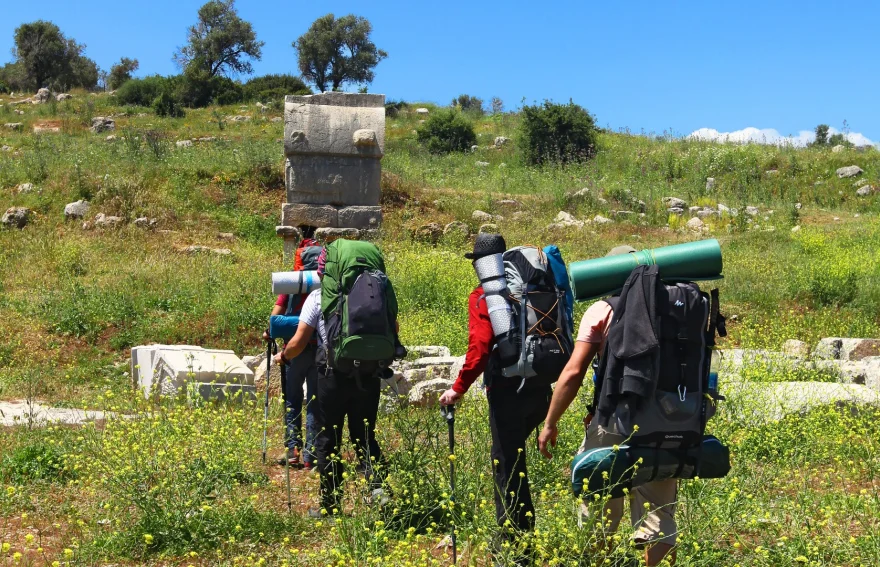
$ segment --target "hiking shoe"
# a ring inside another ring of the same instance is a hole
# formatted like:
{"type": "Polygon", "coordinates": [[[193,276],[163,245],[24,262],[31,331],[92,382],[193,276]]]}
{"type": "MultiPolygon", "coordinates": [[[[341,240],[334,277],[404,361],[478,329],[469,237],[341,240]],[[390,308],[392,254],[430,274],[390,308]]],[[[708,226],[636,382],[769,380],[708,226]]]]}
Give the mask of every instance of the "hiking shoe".
{"type": "Polygon", "coordinates": [[[278,463],[282,466],[288,465],[291,467],[298,468],[301,464],[300,455],[300,451],[297,447],[287,448],[286,456],[279,459],[278,463]]]}
{"type": "Polygon", "coordinates": [[[329,515],[323,512],[321,508],[309,508],[308,513],[308,517],[311,519],[321,520],[330,517],[329,515]]]}

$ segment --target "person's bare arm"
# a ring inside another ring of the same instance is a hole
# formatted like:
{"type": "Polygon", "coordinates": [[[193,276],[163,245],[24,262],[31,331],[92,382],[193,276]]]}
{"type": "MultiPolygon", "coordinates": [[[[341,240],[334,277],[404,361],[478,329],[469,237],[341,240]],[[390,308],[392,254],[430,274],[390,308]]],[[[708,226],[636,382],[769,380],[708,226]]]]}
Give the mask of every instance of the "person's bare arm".
{"type": "Polygon", "coordinates": [[[300,321],[295,335],[287,344],[283,351],[275,356],[275,363],[283,363],[282,356],[287,362],[300,355],[306,348],[314,333],[315,329],[304,322],[300,321]]]}
{"type": "Polygon", "coordinates": [[[547,446],[555,447],[558,434],[557,424],[562,415],[576,398],[585,376],[593,360],[600,348],[599,344],[577,341],[572,356],[561,374],[554,390],[544,426],[539,436],[539,450],[546,458],[553,458],[547,446]]]}

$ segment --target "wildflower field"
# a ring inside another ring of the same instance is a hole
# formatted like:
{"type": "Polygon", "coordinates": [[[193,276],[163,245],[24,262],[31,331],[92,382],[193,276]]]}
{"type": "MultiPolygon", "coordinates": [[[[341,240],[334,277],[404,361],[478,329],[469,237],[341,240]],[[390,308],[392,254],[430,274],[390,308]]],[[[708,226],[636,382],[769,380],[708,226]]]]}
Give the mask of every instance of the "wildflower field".
{"type": "MultiPolygon", "coordinates": [[[[379,437],[388,457],[389,505],[378,508],[367,503],[368,489],[353,463],[349,466],[345,513],[333,522],[307,520],[305,510],[317,500],[317,478],[293,470],[289,511],[285,469],[261,462],[262,408],[260,403],[192,404],[177,400],[149,401],[131,390],[127,349],[142,343],[188,343],[257,355],[272,300],[268,274],[282,268],[281,241],[273,234],[284,201],[280,106],[192,110],[183,118],[158,118],[145,109],[117,107],[111,96],[76,93],[72,100],[25,108],[18,116],[1,96],[0,122],[23,122],[23,131],[0,129],[0,207],[26,206],[36,213],[27,228],[0,232],[0,400],[22,399],[109,412],[108,419],[82,426],[21,424],[0,428],[0,565],[392,565],[449,565],[448,532],[456,529],[460,565],[486,565],[495,533],[487,408],[480,392],[469,393],[456,416],[456,492],[450,492],[446,424],[436,410],[402,407],[379,416],[379,437]],[[82,222],[64,222],[64,204],[89,199],[94,214],[157,218],[159,229],[82,230],[82,222]],[[87,131],[92,117],[116,115],[115,140],[87,131]],[[188,244],[231,249],[230,256],[182,254],[188,244]],[[33,125],[58,123],[59,133],[32,134],[33,125]],[[214,138],[177,148],[175,140],[214,138]],[[247,122],[226,121],[224,116],[249,115],[247,122]]],[[[400,300],[403,343],[443,345],[462,355],[466,347],[467,295],[477,281],[464,255],[472,242],[451,234],[430,245],[415,237],[421,225],[462,221],[477,230],[473,210],[495,214],[509,245],[557,243],[568,262],[600,256],[618,243],[647,248],[711,237],[721,240],[726,270],[719,285],[730,334],[719,346],[778,350],[788,338],[814,343],[821,337],[877,337],[880,332],[879,194],[857,197],[853,179],[837,179],[836,168],[858,164],[869,183],[880,187],[880,152],[718,144],[668,137],[602,132],[596,157],[585,164],[538,168],[524,166],[514,143],[488,150],[496,136],[516,137],[517,113],[501,113],[476,120],[480,150],[437,157],[418,147],[416,115],[389,118],[383,172],[384,223],[380,243],[400,300]],[[708,233],[692,234],[661,200],[669,196],[712,207],[722,204],[741,213],[705,219],[708,233]],[[642,200],[645,215],[618,216],[611,224],[565,229],[546,228],[561,210],[583,220],[633,208],[642,200]],[[746,206],[758,207],[757,216],[742,214],[746,206]]],[[[792,375],[770,369],[749,373],[709,424],[709,430],[731,446],[733,471],[724,479],[680,483],[678,566],[870,566],[880,564],[880,408],[830,405],[780,418],[763,414],[765,384],[789,380],[828,380],[808,372],[792,375]]],[[[638,565],[627,529],[607,535],[601,523],[579,525],[567,471],[580,439],[588,388],[560,425],[560,442],[549,462],[531,446],[524,452],[537,508],[537,530],[529,537],[542,565],[638,565]]],[[[280,451],[282,404],[272,400],[269,435],[273,455],[280,451]]]]}

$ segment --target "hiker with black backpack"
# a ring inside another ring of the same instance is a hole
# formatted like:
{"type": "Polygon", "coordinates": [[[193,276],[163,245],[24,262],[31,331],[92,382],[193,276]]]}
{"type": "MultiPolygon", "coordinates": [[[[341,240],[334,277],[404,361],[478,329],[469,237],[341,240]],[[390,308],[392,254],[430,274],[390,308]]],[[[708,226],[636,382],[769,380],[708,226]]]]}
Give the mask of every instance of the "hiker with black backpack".
{"type": "Polygon", "coordinates": [[[300,355],[316,331],[319,337],[317,395],[318,434],[316,442],[317,464],[321,478],[319,507],[310,509],[309,516],[316,519],[341,513],[343,470],[341,459],[342,430],[347,416],[350,428],[359,429],[361,438],[355,441],[359,459],[365,466],[365,474],[372,489],[372,502],[384,503],[387,499],[381,487],[382,455],[375,433],[380,394],[380,380],[389,375],[392,360],[406,355],[397,338],[397,303],[393,288],[387,277],[381,252],[371,243],[339,239],[327,245],[318,261],[318,274],[322,282],[321,289],[311,292],[303,305],[296,334],[276,358],[281,363],[300,355]]]}
{"type": "MultiPolygon", "coordinates": [[[[634,269],[619,294],[592,304],[583,315],[573,354],[557,383],[538,443],[542,455],[552,459],[550,448],[556,445],[559,419],[575,399],[592,364],[594,371],[594,397],[584,420],[585,434],[578,455],[605,448],[623,451],[623,446],[641,449],[649,458],[639,466],[640,484],[634,482],[629,494],[631,518],[636,546],[645,548],[645,563],[649,566],[659,565],[665,558],[671,565],[676,559],[677,524],[674,517],[677,499],[677,479],[687,464],[684,456],[702,443],[705,423],[713,412],[712,393],[705,388],[709,378],[709,360],[716,330],[724,336],[724,321],[717,311],[717,293],[705,294],[692,282],[676,283],[661,281],[659,267],[640,265],[634,269]],[[660,475],[657,453],[682,455],[680,463],[660,475]]],[[[581,506],[581,521],[591,520],[612,535],[623,517],[624,497],[590,500],[581,506]]],[[[637,252],[629,246],[617,246],[607,256],[637,252]]]]}
{"type": "MultiPolygon", "coordinates": [[[[552,393],[551,388],[571,354],[572,342],[564,290],[560,289],[545,251],[534,247],[518,247],[508,250],[502,235],[482,233],[477,236],[473,252],[464,255],[472,261],[481,283],[469,296],[469,341],[465,362],[453,386],[440,397],[440,404],[450,406],[460,401],[475,380],[482,374],[487,394],[492,441],[491,454],[494,474],[496,517],[500,530],[494,550],[496,564],[530,565],[530,551],[510,551],[523,533],[534,529],[535,519],[526,463],[527,440],[546,416],[552,393]]],[[[560,256],[558,266],[555,271],[565,270],[560,256]]]]}

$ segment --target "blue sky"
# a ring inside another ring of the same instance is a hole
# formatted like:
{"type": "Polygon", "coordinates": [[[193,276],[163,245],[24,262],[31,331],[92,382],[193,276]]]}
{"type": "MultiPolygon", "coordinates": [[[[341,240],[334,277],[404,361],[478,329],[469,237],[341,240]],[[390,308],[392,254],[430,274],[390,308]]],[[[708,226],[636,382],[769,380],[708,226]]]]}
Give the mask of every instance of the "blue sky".
{"type": "MultiPolygon", "coordinates": [[[[393,2],[237,0],[240,15],[251,22],[265,44],[263,60],[255,64],[257,73],[296,73],[295,53],[289,45],[318,17],[326,13],[365,15],[374,25],[374,41],[390,55],[379,65],[371,91],[385,93],[389,98],[446,103],[463,92],[484,98],[501,97],[508,109],[543,99],[573,100],[589,109],[603,126],[658,133],[668,130],[683,136],[699,129],[708,137],[733,133],[733,137],[766,138],[796,136],[822,122],[840,130],[845,119],[852,132],[880,142],[880,72],[877,25],[880,20],[880,3],[864,1],[819,2],[803,1],[600,2],[552,1],[393,2]]],[[[105,69],[122,56],[138,58],[142,74],[176,72],[171,57],[175,47],[184,43],[186,27],[194,22],[202,0],[151,0],[147,2],[122,2],[118,0],[46,0],[19,2],[7,1],[0,24],[0,64],[11,59],[13,29],[22,22],[45,18],[58,24],[65,34],[88,46],[86,53],[105,69]]]]}

